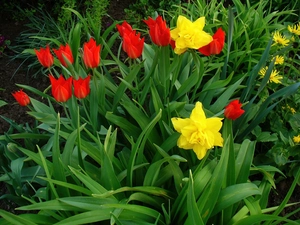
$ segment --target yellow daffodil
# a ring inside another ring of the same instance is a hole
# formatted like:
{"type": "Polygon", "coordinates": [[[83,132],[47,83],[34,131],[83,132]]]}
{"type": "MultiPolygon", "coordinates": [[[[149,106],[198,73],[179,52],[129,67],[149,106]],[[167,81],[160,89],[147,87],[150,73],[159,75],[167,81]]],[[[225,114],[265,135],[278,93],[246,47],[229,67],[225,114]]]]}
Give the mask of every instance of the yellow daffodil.
{"type": "Polygon", "coordinates": [[[284,62],[284,57],[282,56],[277,55],[278,56],[274,57],[272,60],[274,60],[274,58],[275,58],[275,62],[274,61],[275,65],[277,64],[282,65],[284,62]]]}
{"type": "Polygon", "coordinates": [[[201,102],[197,102],[194,109],[193,109],[189,118],[184,119],[180,118],[172,118],[171,120],[175,130],[181,134],[177,142],[178,147],[188,150],[192,149],[197,155],[198,159],[202,159],[206,154],[207,151],[215,146],[223,147],[223,139],[219,131],[222,126],[222,118],[213,117],[211,118],[207,118],[203,110],[201,102]]]}
{"type": "Polygon", "coordinates": [[[171,30],[171,37],[175,42],[175,47],[174,51],[176,54],[180,54],[184,52],[189,48],[194,49],[198,49],[209,44],[213,39],[212,36],[205,32],[203,30],[205,23],[205,17],[201,17],[194,22],[193,22],[189,20],[185,17],[183,16],[179,16],[177,20],[177,26],[175,29],[171,30]]]}
{"type": "Polygon", "coordinates": [[[292,26],[288,25],[288,27],[287,27],[289,31],[290,32],[294,34],[299,35],[300,35],[300,23],[299,21],[297,25],[290,25],[292,26]]]}
{"type": "MultiPolygon", "coordinates": [[[[270,82],[277,83],[281,83],[281,79],[283,78],[282,76],[278,75],[279,73],[276,69],[274,70],[272,70],[271,75],[270,75],[268,83],[270,82]]],[[[264,77],[268,68],[269,67],[263,67],[265,68],[260,69],[259,74],[262,78],[264,77]]]]}
{"type": "Polygon", "coordinates": [[[298,135],[293,137],[293,141],[296,143],[300,143],[300,134],[298,135]]]}
{"type": "Polygon", "coordinates": [[[274,33],[273,38],[274,44],[282,45],[284,47],[288,45],[289,44],[289,40],[283,35],[278,31],[274,31],[276,32],[274,33]]]}

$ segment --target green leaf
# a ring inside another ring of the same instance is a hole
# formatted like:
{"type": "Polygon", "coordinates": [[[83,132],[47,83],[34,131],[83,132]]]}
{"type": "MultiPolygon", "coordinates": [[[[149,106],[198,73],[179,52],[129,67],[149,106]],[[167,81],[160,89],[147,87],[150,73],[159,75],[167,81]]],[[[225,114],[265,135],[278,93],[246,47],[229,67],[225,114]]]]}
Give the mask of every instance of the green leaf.
{"type": "Polygon", "coordinates": [[[197,200],[197,204],[203,220],[206,223],[212,212],[218,199],[220,191],[221,191],[224,180],[226,176],[228,163],[229,151],[229,141],[225,140],[224,147],[222,148],[222,152],[220,160],[217,165],[213,173],[212,177],[210,181],[210,185],[206,186],[206,187],[199,199],[197,200]]]}
{"type": "Polygon", "coordinates": [[[111,198],[103,198],[80,196],[79,197],[73,196],[75,197],[59,198],[58,201],[66,204],[80,209],[83,211],[88,210],[88,211],[99,210],[106,208],[105,205],[108,204],[112,204],[117,203],[119,202],[115,199],[111,198]]]}
{"type": "Polygon", "coordinates": [[[228,103],[229,100],[232,96],[235,91],[236,91],[243,80],[244,78],[244,76],[230,86],[218,97],[216,101],[216,102],[208,109],[214,113],[217,113],[224,109],[224,108],[228,103]]]}
{"type": "Polygon", "coordinates": [[[75,174],[78,179],[91,191],[95,194],[102,194],[108,191],[100,184],[87,175],[82,173],[78,170],[74,169],[75,168],[70,167],[70,171],[74,174],[75,174]]]}
{"type": "MultiPolygon", "coordinates": [[[[53,168],[53,177],[58,180],[63,182],[67,182],[64,168],[62,165],[60,149],[60,141],[59,137],[60,125],[60,116],[58,113],[57,120],[54,136],[54,140],[52,148],[52,156],[53,164],[55,165],[53,168]]],[[[61,187],[59,186],[57,189],[57,193],[58,193],[60,197],[66,197],[70,195],[69,191],[67,188],[61,187]]]]}
{"type": "Polygon", "coordinates": [[[11,223],[9,224],[18,225],[25,225],[23,224],[30,225],[39,225],[33,222],[29,219],[29,220],[13,214],[5,211],[4,210],[0,210],[0,216],[4,218],[7,221],[11,223]]]}
{"type": "Polygon", "coordinates": [[[232,206],[233,204],[237,203],[250,196],[257,195],[261,195],[261,193],[259,189],[255,184],[251,183],[244,183],[240,184],[237,184],[227,187],[221,191],[218,200],[212,213],[211,216],[213,216],[220,212],[228,207],[232,206]]]}
{"type": "Polygon", "coordinates": [[[58,200],[60,199],[53,199],[55,200],[50,200],[43,202],[35,203],[30,205],[18,207],[17,209],[20,210],[52,210],[73,211],[78,211],[79,209],[79,208],[69,205],[60,201],[58,200]]]}
{"type": "MultiPolygon", "coordinates": [[[[153,131],[153,129],[155,125],[159,120],[161,117],[162,111],[160,110],[150,123],[148,123],[146,127],[143,130],[133,147],[132,150],[131,154],[130,159],[127,170],[127,184],[130,186],[132,186],[133,173],[133,168],[135,164],[136,163],[142,163],[140,162],[136,162],[136,160],[137,155],[143,156],[143,151],[145,144],[149,137],[149,136],[153,131]]],[[[158,139],[153,139],[156,140],[158,139]]]]}
{"type": "Polygon", "coordinates": [[[290,220],[284,217],[281,217],[274,215],[260,214],[262,215],[252,215],[240,220],[233,224],[234,225],[251,225],[259,223],[265,221],[269,221],[286,222],[290,225],[298,225],[299,223],[295,221],[290,220]]]}
{"type": "Polygon", "coordinates": [[[236,169],[236,183],[243,183],[247,181],[249,176],[255,149],[255,146],[256,142],[251,142],[251,141],[247,139],[243,141],[243,142],[240,146],[238,152],[238,154],[236,158],[235,171],[236,169]]]}
{"type": "Polygon", "coordinates": [[[40,177],[40,179],[47,181],[52,183],[69,189],[74,190],[80,193],[87,195],[91,195],[92,193],[91,191],[81,186],[76,185],[71,183],[65,182],[60,181],[46,178],[44,177],[40,177]]]}
{"type": "Polygon", "coordinates": [[[8,103],[2,100],[0,100],[0,107],[7,105],[8,103]]]}
{"type": "Polygon", "coordinates": [[[203,225],[205,224],[202,219],[197,205],[194,193],[194,183],[191,171],[189,171],[189,180],[187,194],[187,202],[188,218],[185,224],[199,224],[199,225],[203,224],[203,225]]]}

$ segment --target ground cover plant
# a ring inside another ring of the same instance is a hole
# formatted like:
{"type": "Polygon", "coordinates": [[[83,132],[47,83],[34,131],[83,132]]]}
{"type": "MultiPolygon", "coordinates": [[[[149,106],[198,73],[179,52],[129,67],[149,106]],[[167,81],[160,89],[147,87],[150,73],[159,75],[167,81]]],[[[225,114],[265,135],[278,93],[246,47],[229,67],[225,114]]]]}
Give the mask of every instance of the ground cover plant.
{"type": "MultiPolygon", "coordinates": [[[[299,43],[299,37],[287,38],[276,34],[284,28],[290,30],[279,16],[292,13],[292,9],[277,14],[264,14],[265,3],[259,3],[245,10],[240,1],[234,1],[234,7],[226,8],[216,2],[195,1],[177,7],[175,11],[165,12],[166,21],[161,15],[145,18],[146,31],[138,31],[125,21],[118,21],[103,30],[89,18],[72,9],[67,9],[77,17],[65,38],[58,40],[54,37],[34,37],[38,39],[46,39],[49,43],[25,51],[34,55],[48,78],[49,87],[42,91],[27,85],[18,84],[19,89],[12,93],[20,106],[28,107],[28,112],[37,122],[37,126],[31,127],[11,123],[14,131],[0,136],[3,163],[1,180],[7,183],[11,191],[9,197],[19,204],[19,209],[34,212],[16,215],[0,210],[1,224],[87,224],[91,223],[134,224],[273,224],[279,223],[298,224],[299,220],[291,218],[300,210],[295,210],[284,216],[279,216],[282,209],[299,203],[287,203],[299,180],[300,170],[296,160],[293,172],[294,180],[284,200],[280,205],[273,207],[267,205],[270,191],[275,185],[275,175],[285,175],[274,165],[261,163],[256,156],[257,147],[277,137],[259,126],[284,102],[293,101],[300,84],[295,77],[298,69],[292,70],[287,77],[275,70],[282,60],[279,56],[293,52],[296,60],[297,53],[292,42],[299,43]],[[110,49],[120,39],[119,51],[115,54],[110,49]],[[255,31],[257,21],[263,22],[267,27],[255,31]],[[33,98],[31,93],[42,97],[43,101],[33,98]],[[266,38],[258,42],[257,35],[266,38]],[[150,37],[149,42],[144,40],[146,35],[150,37]],[[240,26],[239,21],[248,21],[240,26]],[[246,11],[254,17],[246,16],[246,11]],[[238,37],[244,42],[241,46],[238,37]],[[128,58],[124,59],[124,52],[128,58]]],[[[291,34],[298,35],[299,25],[290,23],[291,34]]]]}

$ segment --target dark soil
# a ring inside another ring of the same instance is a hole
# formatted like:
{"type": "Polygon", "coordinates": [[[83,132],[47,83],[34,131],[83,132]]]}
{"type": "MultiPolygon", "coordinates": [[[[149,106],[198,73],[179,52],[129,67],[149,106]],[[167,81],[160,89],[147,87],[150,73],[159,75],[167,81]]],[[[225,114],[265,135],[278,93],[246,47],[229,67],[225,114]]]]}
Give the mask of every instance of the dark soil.
{"type": "MultiPolygon", "coordinates": [[[[49,84],[48,78],[42,78],[34,79],[28,75],[25,66],[18,70],[16,74],[12,77],[21,62],[11,59],[14,53],[8,49],[4,51],[6,55],[0,56],[0,99],[5,101],[9,104],[0,108],[0,116],[11,119],[19,124],[33,123],[33,119],[26,114],[27,107],[22,107],[17,104],[11,93],[19,89],[21,89],[14,84],[23,84],[32,86],[40,90],[44,90],[49,84]]],[[[7,39],[11,40],[11,45],[15,45],[15,38],[25,29],[24,24],[27,22],[18,22],[12,21],[7,15],[0,13],[0,34],[4,35],[7,39]]],[[[110,18],[106,16],[107,23],[110,23],[111,18],[115,20],[123,20],[125,17],[124,9],[128,7],[131,2],[130,0],[111,0],[108,12],[110,18]]],[[[277,184],[277,189],[272,191],[270,197],[270,206],[275,206],[280,204],[284,198],[292,182],[292,179],[285,179],[277,184]]],[[[0,208],[14,213],[14,203],[5,202],[0,200],[0,208]]],[[[0,117],[0,135],[8,131],[10,124],[0,117]]],[[[300,187],[298,184],[289,202],[300,202],[300,187]]],[[[282,215],[285,215],[299,207],[297,206],[286,208],[282,215]]],[[[2,195],[6,190],[5,184],[0,184],[0,195],[2,195]]],[[[296,219],[300,219],[300,212],[291,218],[296,219]]]]}

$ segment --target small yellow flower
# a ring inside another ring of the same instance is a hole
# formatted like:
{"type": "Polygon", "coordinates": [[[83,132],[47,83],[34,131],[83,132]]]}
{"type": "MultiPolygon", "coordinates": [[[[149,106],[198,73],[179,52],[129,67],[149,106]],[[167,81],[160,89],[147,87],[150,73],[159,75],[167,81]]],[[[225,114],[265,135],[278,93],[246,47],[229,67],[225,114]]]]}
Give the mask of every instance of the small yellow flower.
{"type": "Polygon", "coordinates": [[[290,39],[291,42],[295,42],[295,37],[293,35],[290,39]]]}
{"type": "Polygon", "coordinates": [[[213,39],[212,36],[205,32],[203,30],[205,23],[205,17],[201,17],[194,22],[193,22],[189,20],[185,17],[183,16],[179,16],[177,20],[177,27],[174,29],[170,31],[171,35],[171,37],[175,42],[175,47],[174,51],[176,54],[180,54],[184,52],[189,48],[194,49],[199,49],[199,48],[209,44],[213,39]]]}
{"type": "Polygon", "coordinates": [[[293,137],[293,141],[296,143],[300,143],[300,134],[298,135],[293,137]]]}
{"type": "Polygon", "coordinates": [[[293,108],[291,107],[289,108],[293,115],[294,114],[296,113],[296,110],[293,108]]]}
{"type": "Polygon", "coordinates": [[[192,149],[196,154],[198,159],[200,160],[206,155],[207,151],[215,146],[223,147],[223,139],[219,131],[222,126],[221,118],[214,117],[210,118],[206,118],[206,116],[203,110],[201,102],[197,102],[194,109],[192,111],[190,117],[185,119],[179,118],[172,118],[171,120],[175,130],[181,134],[177,142],[178,147],[188,150],[192,149]]]}
{"type": "Polygon", "coordinates": [[[272,59],[273,62],[274,58],[275,58],[275,65],[278,64],[282,65],[284,62],[284,57],[282,56],[277,55],[277,56],[272,59]]]}
{"type": "Polygon", "coordinates": [[[274,44],[278,44],[283,46],[284,47],[288,45],[289,41],[284,35],[280,34],[280,32],[279,31],[275,31],[273,38],[274,43],[275,42],[274,44]]]}
{"type": "MultiPolygon", "coordinates": [[[[268,83],[270,82],[277,83],[281,83],[281,81],[280,81],[283,77],[278,75],[279,73],[276,69],[274,70],[272,70],[271,75],[270,75],[268,83]]],[[[267,66],[265,67],[261,69],[260,68],[259,74],[261,77],[262,78],[264,77],[268,68],[267,66]]]]}
{"type": "Polygon", "coordinates": [[[293,114],[297,113],[296,112],[296,110],[290,106],[288,104],[287,107],[291,112],[293,114]]]}
{"type": "Polygon", "coordinates": [[[294,34],[299,35],[300,35],[300,23],[299,21],[297,25],[290,25],[292,26],[288,25],[288,27],[287,27],[289,31],[290,32],[294,34]]]}

